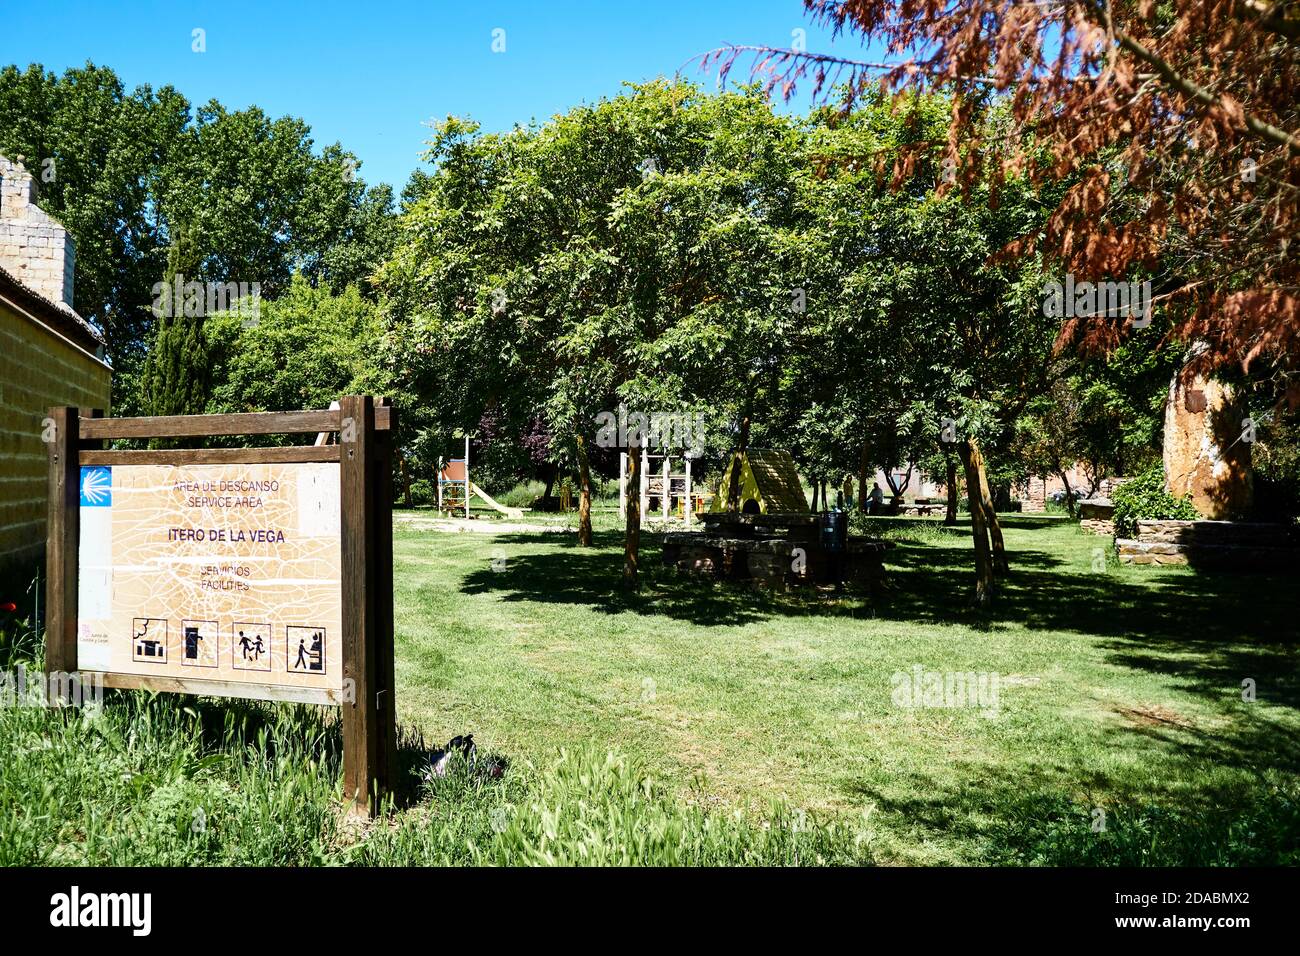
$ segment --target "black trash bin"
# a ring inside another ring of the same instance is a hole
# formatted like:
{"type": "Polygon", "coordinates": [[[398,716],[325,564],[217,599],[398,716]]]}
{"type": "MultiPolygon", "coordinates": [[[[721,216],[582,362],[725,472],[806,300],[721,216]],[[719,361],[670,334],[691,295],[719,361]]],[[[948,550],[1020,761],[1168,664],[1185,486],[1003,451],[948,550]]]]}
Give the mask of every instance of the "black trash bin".
{"type": "Polygon", "coordinates": [[[847,543],[847,532],[848,528],[846,511],[828,511],[821,515],[820,527],[822,548],[827,552],[834,553],[841,553],[845,551],[847,543]]]}

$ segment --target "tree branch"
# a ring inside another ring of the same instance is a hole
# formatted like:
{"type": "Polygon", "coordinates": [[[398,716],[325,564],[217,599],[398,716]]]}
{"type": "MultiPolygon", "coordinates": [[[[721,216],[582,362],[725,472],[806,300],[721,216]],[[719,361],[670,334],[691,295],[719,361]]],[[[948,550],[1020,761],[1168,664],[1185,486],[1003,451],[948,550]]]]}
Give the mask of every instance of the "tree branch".
{"type": "MultiPolygon", "coordinates": [[[[1223,108],[1222,98],[1214,94],[1183,76],[1167,61],[1141,44],[1125,31],[1116,30],[1116,38],[1122,47],[1154,68],[1169,86],[1204,106],[1215,108],[1223,108]]],[[[1300,140],[1287,132],[1250,114],[1243,114],[1245,125],[1252,133],[1286,147],[1294,153],[1300,154],[1300,140]]]]}

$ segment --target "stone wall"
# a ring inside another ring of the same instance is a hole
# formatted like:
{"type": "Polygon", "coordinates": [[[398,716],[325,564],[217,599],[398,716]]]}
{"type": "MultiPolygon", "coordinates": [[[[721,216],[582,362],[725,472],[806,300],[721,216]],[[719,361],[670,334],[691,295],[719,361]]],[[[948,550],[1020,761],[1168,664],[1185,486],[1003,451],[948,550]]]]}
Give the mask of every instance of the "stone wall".
{"type": "Polygon", "coordinates": [[[1188,565],[1227,570],[1264,570],[1273,571],[1294,570],[1300,563],[1300,533],[1294,525],[1206,520],[1197,521],[1175,520],[1140,520],[1136,539],[1118,539],[1115,546],[1121,563],[1139,564],[1188,565]]]}
{"type": "Polygon", "coordinates": [[[42,422],[52,405],[76,405],[83,408],[109,409],[111,371],[109,367],[0,300],[0,565],[33,563],[43,551],[46,520],[47,450],[42,438],[42,422]]]}
{"type": "Polygon", "coordinates": [[[37,183],[22,165],[0,156],[0,265],[25,286],[53,302],[73,307],[73,284],[75,268],[75,244],[63,226],[36,205],[37,183]]]}
{"type": "Polygon", "coordinates": [[[1109,500],[1113,498],[1113,494],[1116,489],[1131,479],[1125,476],[1117,476],[1103,479],[1099,484],[1097,491],[1097,498],[1109,500]]]}
{"type": "Polygon", "coordinates": [[[1107,519],[1080,519],[1080,527],[1084,532],[1096,535],[1109,537],[1114,535],[1115,531],[1113,520],[1107,519]]]}
{"type": "Polygon", "coordinates": [[[1023,512],[1044,512],[1046,508],[1046,479],[1031,477],[1027,480],[1020,496],[1023,512]]]}
{"type": "Polygon", "coordinates": [[[1078,503],[1078,511],[1081,529],[1088,533],[1105,536],[1113,536],[1115,532],[1113,516],[1114,506],[1108,498],[1081,499],[1078,503]]]}
{"type": "MultiPolygon", "coordinates": [[[[1032,476],[1023,482],[1014,483],[1011,490],[1012,496],[1021,502],[1021,512],[1045,512],[1049,497],[1053,494],[1063,493],[1066,485],[1057,474],[1049,476],[1032,476]]],[[[1083,463],[1077,462],[1066,471],[1071,490],[1077,497],[1087,493],[1091,482],[1085,472],[1083,463]]],[[[1128,479],[1124,477],[1104,478],[1099,484],[1095,492],[1096,497],[1109,498],[1114,488],[1128,479]]]]}

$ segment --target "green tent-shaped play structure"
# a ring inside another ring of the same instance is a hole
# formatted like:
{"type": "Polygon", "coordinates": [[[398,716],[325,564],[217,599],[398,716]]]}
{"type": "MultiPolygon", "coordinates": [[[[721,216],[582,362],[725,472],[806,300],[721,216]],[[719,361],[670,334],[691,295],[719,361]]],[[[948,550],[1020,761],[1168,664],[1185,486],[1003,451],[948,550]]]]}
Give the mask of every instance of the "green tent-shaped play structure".
{"type": "Polygon", "coordinates": [[[793,458],[788,451],[755,449],[750,448],[747,452],[734,454],[711,505],[711,512],[725,512],[733,469],[740,467],[739,511],[744,514],[809,513],[810,509],[802,487],[793,458]]]}

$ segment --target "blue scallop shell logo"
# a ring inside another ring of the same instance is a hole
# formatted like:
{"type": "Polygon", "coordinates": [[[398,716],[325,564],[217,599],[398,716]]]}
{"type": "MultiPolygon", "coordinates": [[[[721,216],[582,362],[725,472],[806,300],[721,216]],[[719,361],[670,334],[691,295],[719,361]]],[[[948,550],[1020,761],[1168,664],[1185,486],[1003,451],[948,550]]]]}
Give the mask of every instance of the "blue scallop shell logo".
{"type": "Polygon", "coordinates": [[[83,466],[81,470],[80,503],[82,507],[110,507],[112,502],[111,466],[83,466]]]}

